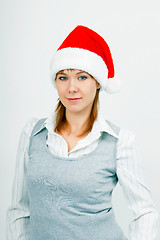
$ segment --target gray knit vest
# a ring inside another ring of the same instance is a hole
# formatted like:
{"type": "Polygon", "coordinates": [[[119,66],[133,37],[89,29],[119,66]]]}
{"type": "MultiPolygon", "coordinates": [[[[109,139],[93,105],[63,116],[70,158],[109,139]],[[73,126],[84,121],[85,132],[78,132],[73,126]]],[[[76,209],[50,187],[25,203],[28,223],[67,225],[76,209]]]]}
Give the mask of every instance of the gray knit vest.
{"type": "MultiPolygon", "coordinates": [[[[114,213],[111,202],[112,192],[118,181],[116,173],[116,154],[117,138],[105,132],[102,133],[97,147],[91,152],[76,158],[67,158],[58,156],[51,153],[46,145],[46,141],[48,130],[44,127],[40,132],[36,133],[46,119],[40,119],[32,130],[29,147],[29,158],[26,175],[26,181],[29,200],[30,213],[29,234],[29,240],[126,240],[121,229],[115,219],[114,213]]],[[[107,121],[110,126],[118,135],[120,129],[109,121],[107,121]]]]}

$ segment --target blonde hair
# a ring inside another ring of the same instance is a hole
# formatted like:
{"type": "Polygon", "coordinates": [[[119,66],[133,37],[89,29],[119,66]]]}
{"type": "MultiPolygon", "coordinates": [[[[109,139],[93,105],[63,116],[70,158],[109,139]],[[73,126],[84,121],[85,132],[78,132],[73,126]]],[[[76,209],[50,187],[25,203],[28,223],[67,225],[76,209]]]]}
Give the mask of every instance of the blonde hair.
{"type": "MultiPolygon", "coordinates": [[[[58,97],[58,102],[55,110],[54,111],[56,114],[55,126],[54,131],[56,132],[60,132],[61,134],[61,129],[65,129],[64,128],[68,129],[68,124],[66,118],[65,112],[66,110],[65,106],[64,106],[59,98],[58,97]]],[[[77,135],[77,137],[82,137],[91,131],[95,120],[96,120],[98,115],[99,99],[99,90],[101,89],[97,89],[96,93],[91,110],[88,123],[87,123],[85,128],[84,129],[81,134],[77,135]]],[[[58,73],[62,73],[64,71],[62,70],[58,72],[57,73],[55,79],[56,80],[58,73]]],[[[89,74],[92,78],[94,78],[93,76],[89,74]]],[[[66,69],[69,70],[75,70],[73,69],[66,69]]],[[[70,132],[70,129],[69,130],[70,132]]]]}

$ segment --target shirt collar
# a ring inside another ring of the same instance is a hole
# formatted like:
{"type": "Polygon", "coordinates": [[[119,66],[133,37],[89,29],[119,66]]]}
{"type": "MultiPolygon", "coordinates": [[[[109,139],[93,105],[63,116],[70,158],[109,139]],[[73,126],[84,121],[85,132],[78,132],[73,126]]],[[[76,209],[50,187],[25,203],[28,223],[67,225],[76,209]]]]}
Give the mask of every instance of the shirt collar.
{"type": "Polygon", "coordinates": [[[38,133],[43,129],[46,128],[46,124],[48,119],[46,119],[40,127],[33,135],[34,136],[38,133]]]}
{"type": "MultiPolygon", "coordinates": [[[[112,129],[108,123],[104,118],[101,112],[99,110],[97,118],[94,123],[93,126],[92,131],[95,132],[106,132],[115,137],[115,138],[119,138],[119,137],[113,129],[112,129]]],[[[39,130],[34,133],[34,135],[35,135],[41,131],[42,129],[47,128],[47,129],[50,133],[55,134],[54,130],[55,122],[56,113],[54,112],[52,112],[49,116],[43,123],[40,127],[39,130]]]]}
{"type": "Polygon", "coordinates": [[[94,121],[93,130],[95,130],[101,132],[105,132],[115,137],[115,138],[119,138],[119,137],[115,131],[113,130],[105,119],[100,111],[98,112],[98,116],[95,122],[94,121]]]}

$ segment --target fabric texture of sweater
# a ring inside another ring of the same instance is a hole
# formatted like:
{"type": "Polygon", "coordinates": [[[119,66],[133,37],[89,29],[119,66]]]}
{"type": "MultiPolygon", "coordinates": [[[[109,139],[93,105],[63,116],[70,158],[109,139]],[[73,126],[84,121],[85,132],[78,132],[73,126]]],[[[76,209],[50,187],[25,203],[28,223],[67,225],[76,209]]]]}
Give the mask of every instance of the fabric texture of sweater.
{"type": "MultiPolygon", "coordinates": [[[[95,240],[99,239],[104,240],[124,240],[126,239],[121,229],[115,219],[114,213],[111,202],[112,192],[118,181],[116,174],[116,149],[117,139],[109,134],[103,133],[97,147],[90,153],[77,158],[67,158],[56,156],[49,151],[46,145],[47,129],[43,128],[40,132],[34,134],[45,119],[40,119],[33,129],[31,136],[29,148],[29,153],[30,157],[26,177],[26,183],[28,191],[30,206],[30,216],[29,239],[32,240],[63,240],[86,240],[90,239],[95,240]]],[[[110,123],[118,135],[119,128],[111,123],[110,123]]]]}

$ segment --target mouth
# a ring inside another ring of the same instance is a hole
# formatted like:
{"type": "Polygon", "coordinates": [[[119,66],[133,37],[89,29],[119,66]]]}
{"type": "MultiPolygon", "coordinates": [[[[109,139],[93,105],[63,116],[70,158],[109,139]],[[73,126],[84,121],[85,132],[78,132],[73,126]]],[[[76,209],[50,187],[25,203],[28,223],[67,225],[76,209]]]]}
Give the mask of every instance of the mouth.
{"type": "Polygon", "coordinates": [[[83,98],[66,98],[71,102],[77,102],[81,100],[83,98]]]}

